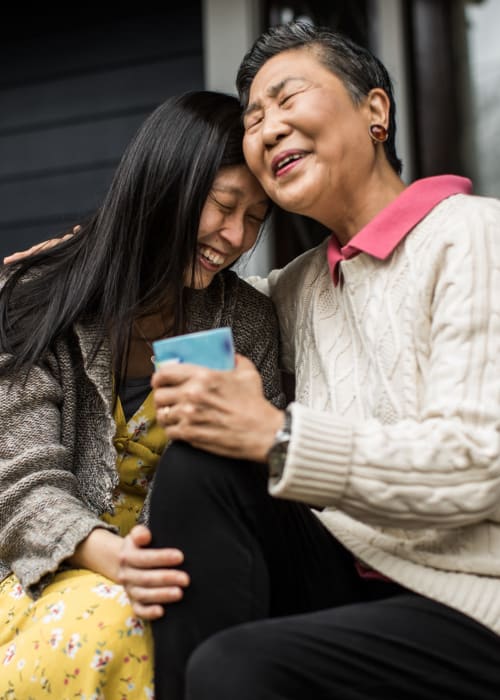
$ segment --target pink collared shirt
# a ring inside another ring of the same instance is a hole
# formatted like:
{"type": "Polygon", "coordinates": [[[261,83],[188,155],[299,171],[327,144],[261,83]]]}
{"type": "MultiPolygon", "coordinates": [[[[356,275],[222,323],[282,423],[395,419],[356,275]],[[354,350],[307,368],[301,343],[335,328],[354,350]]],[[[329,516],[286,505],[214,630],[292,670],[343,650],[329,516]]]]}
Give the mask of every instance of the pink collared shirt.
{"type": "Polygon", "coordinates": [[[386,259],[394,250],[404,237],[438,204],[446,198],[455,194],[472,194],[472,184],[469,179],[453,175],[440,175],[417,180],[407,187],[400,195],[381,211],[342,248],[333,232],[328,244],[327,251],[328,264],[335,286],[339,283],[339,263],[362,252],[382,260],[386,259]]]}

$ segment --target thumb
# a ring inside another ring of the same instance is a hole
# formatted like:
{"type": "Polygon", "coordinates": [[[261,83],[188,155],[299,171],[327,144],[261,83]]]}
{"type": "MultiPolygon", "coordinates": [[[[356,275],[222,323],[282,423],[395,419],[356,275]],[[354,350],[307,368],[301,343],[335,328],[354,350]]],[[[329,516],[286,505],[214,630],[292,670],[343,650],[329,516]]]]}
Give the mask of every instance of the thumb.
{"type": "Polygon", "coordinates": [[[250,359],[243,355],[236,353],[235,356],[235,367],[238,369],[246,369],[255,368],[254,363],[250,359]]]}
{"type": "Polygon", "coordinates": [[[129,534],[135,546],[139,547],[143,547],[148,545],[151,541],[152,537],[150,530],[146,526],[142,525],[137,525],[132,528],[129,534]]]}

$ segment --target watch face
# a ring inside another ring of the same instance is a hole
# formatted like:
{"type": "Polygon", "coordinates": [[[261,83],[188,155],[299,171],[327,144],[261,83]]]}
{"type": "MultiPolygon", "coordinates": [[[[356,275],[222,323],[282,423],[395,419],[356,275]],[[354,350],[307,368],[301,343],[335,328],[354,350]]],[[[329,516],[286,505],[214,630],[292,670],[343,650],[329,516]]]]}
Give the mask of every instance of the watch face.
{"type": "Polygon", "coordinates": [[[283,428],[276,433],[273,445],[270,449],[268,455],[269,474],[271,478],[277,479],[281,478],[284,468],[287,456],[288,448],[291,437],[291,415],[287,411],[285,414],[285,423],[283,428]]]}
{"type": "Polygon", "coordinates": [[[273,478],[277,478],[281,477],[285,465],[289,442],[289,438],[280,442],[274,444],[269,453],[268,460],[270,476],[273,478]]]}

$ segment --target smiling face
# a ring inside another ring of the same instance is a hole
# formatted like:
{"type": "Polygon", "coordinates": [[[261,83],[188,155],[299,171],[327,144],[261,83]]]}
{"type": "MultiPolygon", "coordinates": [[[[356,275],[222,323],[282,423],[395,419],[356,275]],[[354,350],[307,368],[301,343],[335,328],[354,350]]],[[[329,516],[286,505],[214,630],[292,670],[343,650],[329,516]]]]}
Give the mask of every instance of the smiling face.
{"type": "Polygon", "coordinates": [[[199,225],[194,284],[195,288],[204,288],[210,284],[215,274],[234,263],[241,255],[251,249],[255,243],[261,226],[269,208],[269,200],[256,179],[245,165],[222,167],[216,177],[202,211],[199,225]]]}
{"type": "Polygon", "coordinates": [[[356,217],[364,195],[370,188],[370,181],[377,167],[389,167],[382,148],[375,148],[369,134],[370,123],[378,123],[388,126],[388,101],[383,90],[376,89],[356,106],[341,80],[322,64],[312,49],[292,49],[276,55],[267,61],[257,73],[250,88],[249,103],[244,116],[244,153],[250,168],[271,198],[284,209],[314,218],[333,229],[343,217],[356,217]]]}

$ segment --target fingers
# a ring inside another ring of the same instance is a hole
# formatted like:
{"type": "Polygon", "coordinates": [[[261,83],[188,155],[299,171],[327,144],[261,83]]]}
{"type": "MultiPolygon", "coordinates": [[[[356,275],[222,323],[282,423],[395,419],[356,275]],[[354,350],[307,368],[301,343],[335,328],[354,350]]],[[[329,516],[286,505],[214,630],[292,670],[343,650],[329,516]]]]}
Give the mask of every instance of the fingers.
{"type": "Polygon", "coordinates": [[[79,232],[81,230],[81,226],[77,225],[72,230],[61,237],[49,239],[40,243],[36,244],[25,250],[17,252],[3,258],[4,264],[10,264],[18,261],[40,252],[47,248],[49,249],[68,239],[72,238],[74,234],[79,232]]]}
{"type": "Polygon", "coordinates": [[[131,568],[144,569],[173,567],[181,565],[184,558],[182,552],[179,550],[169,548],[159,549],[154,548],[148,549],[137,547],[129,535],[119,556],[119,564],[121,568],[131,568]]]}
{"type": "Polygon", "coordinates": [[[157,605],[144,605],[138,602],[132,602],[132,608],[136,616],[145,620],[152,621],[161,618],[164,614],[164,607],[157,605]]]}
{"type": "Polygon", "coordinates": [[[143,605],[162,604],[167,604],[179,601],[183,596],[183,589],[187,586],[166,586],[155,588],[150,588],[138,586],[124,585],[130,599],[143,605]]]}
{"type": "Polygon", "coordinates": [[[151,541],[152,537],[150,530],[145,526],[140,524],[133,527],[129,533],[129,536],[136,547],[144,547],[148,545],[151,541]]]}
{"type": "Polygon", "coordinates": [[[157,410],[157,422],[165,427],[168,425],[169,414],[173,411],[171,406],[166,405],[164,406],[160,406],[157,410]]]}
{"type": "Polygon", "coordinates": [[[8,264],[14,262],[16,262],[22,259],[30,256],[34,254],[43,248],[43,246],[51,241],[46,241],[46,242],[34,245],[27,249],[26,250],[17,252],[3,258],[4,264],[8,264]]]}
{"type": "Polygon", "coordinates": [[[186,573],[175,568],[182,564],[184,557],[180,550],[173,548],[143,548],[151,539],[151,534],[148,528],[142,525],[137,525],[124,539],[123,546],[119,555],[119,573],[120,583],[150,588],[169,586],[184,586],[189,584],[189,578],[186,573]]]}
{"type": "Polygon", "coordinates": [[[180,601],[183,597],[183,588],[189,585],[189,578],[185,572],[166,569],[168,570],[148,571],[141,572],[137,570],[121,571],[118,577],[118,582],[122,584],[129,598],[136,615],[148,620],[156,619],[164,615],[165,605],[180,601]]]}
{"type": "Polygon", "coordinates": [[[250,369],[255,370],[256,368],[254,363],[248,358],[236,352],[235,357],[235,367],[240,370],[243,369],[250,369]]]}
{"type": "MultiPolygon", "coordinates": [[[[159,369],[152,377],[152,383],[158,422],[163,425],[169,425],[173,419],[172,410],[180,407],[181,413],[192,419],[196,419],[196,413],[200,408],[219,407],[219,400],[224,386],[231,378],[227,376],[232,372],[207,369],[199,366],[185,364],[185,365],[166,366],[159,369]]],[[[180,411],[176,411],[176,421],[181,418],[180,411]]]]}
{"type": "Polygon", "coordinates": [[[170,363],[162,366],[156,370],[152,377],[151,383],[153,388],[158,388],[164,386],[179,386],[194,378],[196,378],[202,385],[209,381],[211,377],[220,373],[220,371],[208,369],[204,367],[187,363],[170,363]]]}
{"type": "Polygon", "coordinates": [[[143,589],[156,589],[172,587],[185,587],[189,585],[189,577],[187,573],[181,570],[172,568],[150,569],[145,568],[141,569],[133,567],[121,567],[118,575],[120,583],[125,584],[130,587],[137,587],[143,589]]]}
{"type": "Polygon", "coordinates": [[[183,561],[183,553],[179,550],[173,548],[153,549],[144,548],[151,542],[151,531],[143,525],[136,525],[125,539],[119,560],[119,567],[117,577],[118,582],[122,584],[129,598],[135,614],[144,619],[151,620],[161,617],[164,613],[164,605],[182,600],[184,588],[191,582],[187,573],[176,568],[168,568],[179,566],[183,561]]]}

